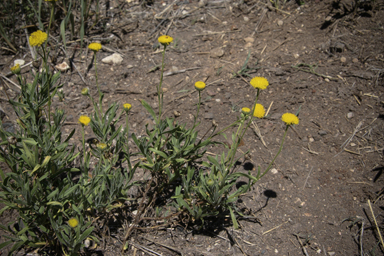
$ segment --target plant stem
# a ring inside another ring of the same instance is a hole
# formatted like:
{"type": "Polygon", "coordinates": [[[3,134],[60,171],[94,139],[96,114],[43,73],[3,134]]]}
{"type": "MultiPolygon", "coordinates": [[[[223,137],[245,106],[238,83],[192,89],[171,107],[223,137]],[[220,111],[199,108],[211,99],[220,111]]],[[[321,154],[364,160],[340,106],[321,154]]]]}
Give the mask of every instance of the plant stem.
{"type": "Polygon", "coordinates": [[[199,95],[199,100],[197,108],[197,113],[194,119],[194,122],[193,127],[195,127],[195,124],[198,117],[200,107],[201,103],[201,91],[200,90],[198,91],[199,95]]]}
{"type": "Polygon", "coordinates": [[[82,143],[83,147],[84,159],[84,165],[86,160],[85,143],[85,136],[84,129],[84,125],[82,125],[82,143]]]}
{"type": "Polygon", "coordinates": [[[100,113],[102,113],[102,97],[103,95],[100,89],[98,81],[97,65],[97,61],[96,57],[97,55],[95,51],[94,53],[94,58],[95,72],[96,82],[98,90],[99,96],[99,101],[100,113]]]}
{"type": "Polygon", "coordinates": [[[265,175],[269,170],[272,166],[277,157],[281,152],[283,147],[283,144],[287,134],[288,129],[290,125],[286,125],[286,127],[282,140],[280,147],[277,153],[267,168],[262,174],[261,176],[257,177],[257,179],[259,179],[265,175]]]}
{"type": "Polygon", "coordinates": [[[161,117],[163,101],[163,95],[162,88],[163,76],[165,64],[164,63],[165,53],[166,47],[164,44],[164,49],[162,55],[162,65],[160,81],[159,85],[157,89],[158,94],[159,110],[159,116],[157,122],[158,126],[159,125],[161,117]]]}

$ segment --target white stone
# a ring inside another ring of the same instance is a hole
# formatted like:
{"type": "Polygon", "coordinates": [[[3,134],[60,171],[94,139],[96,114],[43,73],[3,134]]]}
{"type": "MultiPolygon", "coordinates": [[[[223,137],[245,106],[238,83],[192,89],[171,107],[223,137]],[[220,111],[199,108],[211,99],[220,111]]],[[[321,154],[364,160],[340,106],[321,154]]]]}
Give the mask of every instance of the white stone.
{"type": "Polygon", "coordinates": [[[249,18],[246,16],[244,16],[244,21],[247,22],[249,21],[249,18]]]}
{"type": "Polygon", "coordinates": [[[123,59],[120,54],[116,53],[115,53],[111,55],[102,59],[102,62],[108,64],[114,64],[118,65],[122,63],[123,59]]]}
{"type": "Polygon", "coordinates": [[[272,168],[271,171],[272,174],[277,174],[278,172],[279,171],[275,168],[272,168]]]}
{"type": "Polygon", "coordinates": [[[56,65],[55,68],[62,72],[64,72],[70,68],[68,64],[66,62],[62,62],[64,63],[58,64],[56,65]]]}

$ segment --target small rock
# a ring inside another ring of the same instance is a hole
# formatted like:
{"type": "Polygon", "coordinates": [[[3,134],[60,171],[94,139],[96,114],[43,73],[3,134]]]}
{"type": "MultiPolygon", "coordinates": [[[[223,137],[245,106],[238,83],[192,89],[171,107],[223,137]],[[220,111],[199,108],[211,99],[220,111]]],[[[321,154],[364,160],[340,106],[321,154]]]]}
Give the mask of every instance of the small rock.
{"type": "Polygon", "coordinates": [[[350,119],[354,117],[354,113],[353,112],[350,112],[347,114],[347,118],[350,119]]]}
{"type": "Polygon", "coordinates": [[[329,82],[331,81],[327,78],[323,79],[327,82],[329,82]]]}
{"type": "Polygon", "coordinates": [[[250,19],[246,16],[243,17],[243,18],[245,22],[248,22],[249,20],[250,19]]]}
{"type": "Polygon", "coordinates": [[[214,117],[214,116],[212,112],[207,112],[209,113],[205,113],[204,116],[205,119],[210,119],[211,121],[214,117]]]}
{"type": "Polygon", "coordinates": [[[127,69],[130,69],[134,67],[133,65],[129,65],[128,64],[127,69]]]}
{"type": "Polygon", "coordinates": [[[89,248],[90,246],[91,241],[88,239],[87,238],[84,242],[84,246],[85,248],[89,248]]]}
{"type": "Polygon", "coordinates": [[[335,254],[335,252],[328,252],[328,255],[330,256],[334,256],[335,254]]]}
{"type": "Polygon", "coordinates": [[[174,110],[174,112],[173,113],[175,117],[179,117],[181,115],[180,111],[174,110]]]}
{"type": "Polygon", "coordinates": [[[271,171],[272,174],[277,174],[278,172],[279,171],[275,168],[271,169],[271,171]]]}
{"type": "Polygon", "coordinates": [[[322,136],[323,136],[327,134],[327,131],[323,130],[321,130],[317,133],[322,136]]]}
{"type": "Polygon", "coordinates": [[[21,66],[25,64],[25,61],[22,59],[17,59],[15,60],[14,61],[14,66],[16,66],[18,64],[21,66]]]}
{"type": "Polygon", "coordinates": [[[350,147],[351,146],[353,147],[357,145],[354,143],[350,143],[350,147]]]}
{"type": "Polygon", "coordinates": [[[200,8],[205,6],[208,2],[207,0],[200,0],[198,4],[198,5],[200,8]]]}
{"type": "Polygon", "coordinates": [[[210,56],[213,58],[218,58],[223,56],[225,52],[224,51],[221,47],[213,49],[212,49],[210,53],[210,56]]]}
{"type": "Polygon", "coordinates": [[[62,62],[64,63],[58,64],[56,65],[55,68],[62,72],[63,72],[67,71],[70,67],[69,66],[66,62],[62,62]]]}
{"type": "Polygon", "coordinates": [[[348,60],[344,57],[341,57],[340,60],[343,64],[344,63],[348,60]]]}
{"type": "Polygon", "coordinates": [[[356,58],[353,58],[352,62],[355,63],[359,62],[360,61],[356,58]]]}
{"type": "Polygon", "coordinates": [[[331,22],[332,16],[327,16],[325,19],[325,21],[329,22],[330,20],[331,22]]]}
{"type": "Polygon", "coordinates": [[[282,26],[283,25],[283,21],[282,20],[278,20],[277,22],[278,26],[282,26]]]}
{"type": "Polygon", "coordinates": [[[108,64],[114,64],[118,65],[122,63],[123,59],[120,54],[115,53],[111,55],[102,59],[102,62],[108,64]]]}
{"type": "Polygon", "coordinates": [[[245,44],[244,48],[247,48],[245,49],[251,48],[253,44],[250,42],[249,42],[245,44]]]}
{"type": "Polygon", "coordinates": [[[297,58],[296,59],[300,57],[300,55],[296,53],[297,54],[292,55],[295,57],[293,58],[297,58]]]}
{"type": "Polygon", "coordinates": [[[216,102],[221,102],[221,99],[215,99],[216,102]]]}
{"type": "Polygon", "coordinates": [[[310,136],[309,141],[310,143],[314,142],[314,139],[311,137],[310,136]]]}
{"type": "Polygon", "coordinates": [[[255,39],[252,37],[247,37],[243,39],[245,40],[244,41],[248,43],[253,43],[255,39]]]}

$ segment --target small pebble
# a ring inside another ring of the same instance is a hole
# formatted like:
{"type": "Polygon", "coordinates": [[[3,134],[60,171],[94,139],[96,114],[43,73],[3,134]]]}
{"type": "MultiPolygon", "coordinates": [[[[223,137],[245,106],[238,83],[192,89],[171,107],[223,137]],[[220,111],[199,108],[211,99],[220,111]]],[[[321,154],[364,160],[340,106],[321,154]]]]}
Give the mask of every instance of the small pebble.
{"type": "Polygon", "coordinates": [[[323,79],[327,82],[329,82],[331,81],[327,78],[323,79]]]}
{"type": "Polygon", "coordinates": [[[359,62],[360,61],[356,58],[353,58],[352,62],[355,63],[359,62]]]}
{"type": "Polygon", "coordinates": [[[87,238],[84,242],[84,246],[85,248],[89,248],[90,244],[90,240],[88,239],[87,238]]]}
{"type": "Polygon", "coordinates": [[[249,21],[249,18],[246,16],[244,16],[244,21],[247,22],[249,21]]]}
{"type": "Polygon", "coordinates": [[[311,136],[311,138],[309,138],[309,142],[312,143],[310,142],[314,142],[314,140],[311,136]]]}
{"type": "Polygon", "coordinates": [[[218,102],[221,102],[221,99],[217,99],[214,101],[218,102]]]}
{"type": "Polygon", "coordinates": [[[323,130],[321,130],[317,133],[322,136],[323,136],[327,134],[327,131],[323,130]]]}
{"type": "Polygon", "coordinates": [[[275,168],[271,169],[271,171],[272,174],[277,174],[278,172],[279,171],[275,168]]]}
{"type": "Polygon", "coordinates": [[[278,20],[277,22],[278,26],[282,26],[283,25],[283,21],[282,20],[278,20]]]}
{"type": "Polygon", "coordinates": [[[353,112],[350,112],[347,114],[347,118],[350,119],[354,117],[354,113],[353,112]]]}
{"type": "Polygon", "coordinates": [[[344,63],[346,62],[346,58],[345,57],[341,57],[340,60],[343,64],[344,63]]]}

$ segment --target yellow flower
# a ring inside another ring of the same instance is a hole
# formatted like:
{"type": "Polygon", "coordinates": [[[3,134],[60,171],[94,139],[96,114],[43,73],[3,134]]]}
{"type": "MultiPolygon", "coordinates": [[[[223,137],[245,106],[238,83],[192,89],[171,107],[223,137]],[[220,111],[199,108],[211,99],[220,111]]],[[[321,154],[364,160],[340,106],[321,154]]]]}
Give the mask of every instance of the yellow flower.
{"type": "Polygon", "coordinates": [[[255,77],[251,79],[250,84],[255,88],[263,90],[266,89],[269,84],[268,80],[266,78],[262,77],[255,77]]]}
{"type": "Polygon", "coordinates": [[[255,109],[253,115],[255,117],[259,118],[263,118],[265,114],[265,110],[263,106],[260,104],[256,104],[255,109]]]}
{"type": "Polygon", "coordinates": [[[245,107],[242,108],[242,113],[246,115],[250,113],[251,110],[249,108],[245,107]]]}
{"type": "Polygon", "coordinates": [[[79,121],[81,124],[86,126],[90,123],[91,119],[87,116],[80,116],[79,121]]]}
{"type": "Polygon", "coordinates": [[[158,38],[159,43],[160,43],[165,46],[169,45],[173,40],[173,38],[167,35],[163,35],[158,38]]]}
{"type": "Polygon", "coordinates": [[[21,70],[20,65],[18,64],[14,65],[16,66],[11,67],[11,71],[12,73],[18,75],[16,74],[20,74],[21,70]]]}
{"type": "Polygon", "coordinates": [[[99,143],[95,146],[98,146],[96,147],[102,150],[104,150],[107,146],[107,144],[103,143],[99,143]]]}
{"type": "Polygon", "coordinates": [[[89,91],[88,88],[83,88],[81,92],[81,94],[85,96],[88,95],[89,91]]]}
{"type": "Polygon", "coordinates": [[[96,52],[98,52],[102,47],[103,46],[99,43],[92,43],[88,45],[88,48],[93,51],[96,52]]]}
{"type": "Polygon", "coordinates": [[[77,219],[76,218],[72,218],[68,220],[68,224],[70,227],[75,228],[79,223],[77,219]]]}
{"type": "Polygon", "coordinates": [[[201,91],[205,89],[206,85],[205,83],[201,81],[197,81],[195,84],[195,88],[199,91],[201,91]]]}
{"type": "Polygon", "coordinates": [[[291,113],[285,113],[286,114],[283,114],[281,119],[283,119],[281,120],[287,124],[285,125],[299,124],[299,118],[295,115],[291,113]]]}
{"type": "Polygon", "coordinates": [[[124,110],[129,111],[131,109],[132,105],[128,103],[127,103],[123,105],[124,110]]]}
{"type": "Polygon", "coordinates": [[[37,31],[32,33],[29,38],[29,44],[32,46],[41,46],[47,39],[47,33],[43,32],[40,30],[37,31]]]}

